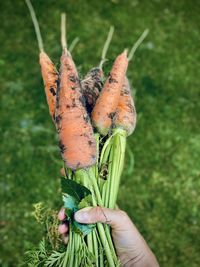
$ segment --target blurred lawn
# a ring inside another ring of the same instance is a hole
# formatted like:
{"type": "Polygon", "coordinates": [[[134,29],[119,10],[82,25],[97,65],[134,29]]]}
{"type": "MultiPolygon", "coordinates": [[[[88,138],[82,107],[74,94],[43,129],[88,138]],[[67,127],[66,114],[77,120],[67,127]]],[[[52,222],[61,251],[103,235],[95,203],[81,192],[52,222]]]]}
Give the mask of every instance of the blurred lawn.
{"type": "MultiPolygon", "coordinates": [[[[55,62],[59,63],[60,49],[60,12],[65,11],[68,15],[68,39],[70,44],[74,37],[79,36],[80,42],[72,53],[82,75],[90,68],[99,62],[101,50],[110,25],[115,25],[116,30],[109,53],[108,69],[116,55],[126,47],[130,47],[147,26],[150,30],[150,34],[136,54],[135,60],[130,63],[128,75],[134,86],[138,116],[137,130],[128,140],[128,151],[132,150],[134,154],[135,166],[133,174],[128,173],[129,153],[127,153],[126,166],[122,181],[118,202],[121,208],[128,212],[157,256],[162,267],[200,267],[199,249],[200,245],[200,212],[200,129],[199,125],[200,117],[199,86],[200,54],[199,50],[200,36],[199,30],[200,20],[200,1],[133,0],[127,1],[114,0],[110,1],[78,1],[32,0],[39,19],[46,50],[55,62]]],[[[1,212],[0,227],[0,266],[18,266],[25,250],[33,243],[37,244],[41,236],[40,228],[32,217],[33,203],[41,201],[52,207],[60,208],[61,203],[59,188],[59,171],[61,164],[54,127],[48,114],[38,62],[38,48],[32,23],[24,1],[9,1],[0,2],[1,17],[0,44],[0,83],[1,87],[0,122],[0,139],[1,212]]]]}

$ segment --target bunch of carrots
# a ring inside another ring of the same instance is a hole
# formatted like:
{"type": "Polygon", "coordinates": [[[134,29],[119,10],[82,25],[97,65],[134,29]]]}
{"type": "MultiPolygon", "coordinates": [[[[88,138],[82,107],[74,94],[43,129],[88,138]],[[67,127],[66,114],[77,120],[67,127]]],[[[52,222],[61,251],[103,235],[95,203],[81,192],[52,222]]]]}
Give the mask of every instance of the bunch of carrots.
{"type": "Polygon", "coordinates": [[[128,66],[136,50],[148,33],[148,29],[144,32],[129,52],[125,50],[116,57],[108,77],[104,76],[103,67],[114,30],[111,26],[103,49],[100,63],[89,71],[81,81],[66,41],[66,19],[65,14],[61,14],[61,35],[62,53],[59,72],[44,50],[40,29],[30,0],[26,0],[35,28],[40,51],[39,58],[49,111],[57,131],[61,155],[64,162],[65,174],[62,180],[63,201],[69,223],[69,242],[61,258],[52,262],[48,258],[43,266],[68,266],[72,267],[87,266],[96,266],[100,267],[107,266],[120,266],[112,239],[109,225],[99,224],[86,226],[76,223],[73,219],[74,212],[89,205],[115,208],[121,175],[123,168],[126,143],[126,137],[133,133],[136,123],[136,112],[129,82],[126,74],[128,66]]]}

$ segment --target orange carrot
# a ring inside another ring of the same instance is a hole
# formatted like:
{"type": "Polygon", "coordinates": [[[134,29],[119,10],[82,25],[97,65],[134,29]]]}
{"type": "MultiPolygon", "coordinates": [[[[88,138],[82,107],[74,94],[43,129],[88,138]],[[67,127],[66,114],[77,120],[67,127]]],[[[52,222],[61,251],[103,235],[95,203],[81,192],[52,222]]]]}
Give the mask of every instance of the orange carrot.
{"type": "Polygon", "coordinates": [[[41,67],[41,70],[45,88],[45,92],[47,101],[49,107],[49,111],[54,121],[55,114],[56,94],[56,93],[58,86],[58,73],[53,63],[45,52],[44,53],[43,43],[42,39],[38,22],[36,17],[35,12],[31,3],[30,0],[26,0],[26,3],[29,9],[30,13],[34,26],[38,42],[38,44],[40,52],[39,59],[41,67]]]}
{"type": "Polygon", "coordinates": [[[94,125],[97,129],[102,135],[106,135],[108,133],[113,121],[113,120],[119,100],[121,89],[123,85],[126,72],[128,65],[127,51],[125,50],[124,52],[117,57],[113,65],[110,73],[108,78],[105,83],[105,84],[92,112],[92,121],[94,125]]]}
{"type": "Polygon", "coordinates": [[[134,103],[131,92],[130,84],[127,77],[125,77],[125,80],[123,86],[121,90],[120,97],[118,104],[115,118],[114,122],[116,127],[119,127],[124,129],[127,133],[127,135],[130,135],[134,131],[136,123],[136,112],[134,103]]]}
{"type": "MultiPolygon", "coordinates": [[[[136,123],[136,112],[133,99],[131,93],[130,85],[127,77],[125,77],[124,83],[122,89],[121,88],[121,93],[119,101],[117,108],[116,115],[114,119],[114,123],[116,127],[120,127],[127,131],[127,135],[129,135],[134,131],[136,123]]],[[[133,46],[129,54],[128,58],[129,62],[133,57],[135,53],[135,52],[139,46],[148,34],[148,29],[146,29],[139,38],[133,46]]]]}
{"type": "Polygon", "coordinates": [[[42,75],[45,87],[45,90],[47,102],[49,107],[49,111],[54,121],[55,117],[55,112],[56,98],[56,94],[58,86],[58,73],[53,63],[48,56],[43,50],[41,53],[40,51],[40,62],[42,75]]]}
{"type": "Polygon", "coordinates": [[[82,91],[86,101],[86,107],[88,112],[91,113],[93,109],[100,92],[101,92],[103,85],[103,72],[99,67],[95,67],[90,70],[81,82],[82,91]]]}
{"type": "MultiPolygon", "coordinates": [[[[57,92],[56,117],[55,119],[59,138],[59,144],[62,156],[64,161],[67,167],[73,170],[84,168],[88,167],[96,163],[96,143],[93,132],[89,117],[86,111],[84,104],[84,100],[81,91],[80,83],[77,71],[75,65],[71,56],[67,49],[66,43],[63,38],[62,45],[63,43],[63,53],[61,57],[60,78],[60,84],[59,89],[57,92]]],[[[62,25],[64,20],[64,15],[62,15],[62,25]]]]}
{"type": "Polygon", "coordinates": [[[99,66],[93,68],[89,71],[81,82],[82,91],[84,96],[86,100],[86,107],[88,112],[91,113],[98,97],[100,92],[101,92],[103,85],[103,81],[104,75],[102,67],[103,67],[103,64],[106,60],[106,56],[112,37],[114,32],[114,28],[115,27],[111,26],[105,43],[102,51],[101,60],[99,66]]]}

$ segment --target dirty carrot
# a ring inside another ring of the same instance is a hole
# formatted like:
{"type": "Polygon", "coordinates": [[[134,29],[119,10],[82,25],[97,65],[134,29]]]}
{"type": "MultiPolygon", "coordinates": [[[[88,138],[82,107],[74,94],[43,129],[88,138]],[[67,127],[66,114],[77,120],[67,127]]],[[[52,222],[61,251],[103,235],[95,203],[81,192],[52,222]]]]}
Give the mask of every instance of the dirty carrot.
{"type": "Polygon", "coordinates": [[[86,107],[88,112],[91,113],[94,106],[98,97],[100,92],[101,92],[103,85],[103,80],[104,76],[103,71],[103,64],[106,60],[106,55],[112,38],[114,30],[114,26],[111,26],[105,43],[102,51],[101,60],[99,64],[99,66],[93,68],[89,71],[81,82],[81,83],[83,94],[86,100],[86,107]]]}
{"type": "MultiPolygon", "coordinates": [[[[110,138],[110,142],[111,152],[109,156],[109,161],[111,162],[110,169],[110,173],[107,181],[107,185],[106,182],[103,187],[103,201],[105,205],[110,208],[114,208],[116,204],[117,195],[119,190],[120,178],[123,168],[125,152],[126,142],[127,135],[130,135],[133,131],[135,127],[136,121],[136,113],[129,82],[127,77],[124,77],[124,81],[121,90],[119,101],[117,107],[116,114],[114,118],[114,128],[112,134],[110,138]]],[[[138,40],[133,46],[129,54],[128,58],[129,62],[133,57],[135,52],[144,39],[148,35],[148,30],[145,30],[138,40]]]]}
{"type": "MultiPolygon", "coordinates": [[[[134,131],[136,123],[136,112],[134,103],[129,82],[127,77],[125,77],[124,83],[121,92],[118,105],[117,108],[116,116],[114,122],[116,127],[120,127],[127,131],[127,135],[130,135],[134,131]]],[[[149,31],[147,28],[138,39],[133,46],[128,56],[128,60],[131,61],[137,49],[146,37],[149,31]]]]}
{"type": "Polygon", "coordinates": [[[86,107],[88,112],[91,113],[96,101],[103,86],[103,73],[100,69],[96,67],[97,68],[93,68],[89,71],[81,82],[82,91],[86,101],[86,107]]]}
{"type": "Polygon", "coordinates": [[[58,74],[56,69],[53,63],[45,52],[44,51],[40,53],[40,62],[43,80],[44,81],[46,97],[49,108],[49,111],[54,121],[55,117],[55,110],[56,98],[56,94],[58,87],[58,83],[59,79],[58,78],[58,74]]]}
{"type": "Polygon", "coordinates": [[[30,12],[31,17],[33,22],[37,38],[40,52],[39,56],[39,60],[41,67],[41,71],[44,83],[45,88],[45,92],[48,105],[50,114],[51,114],[53,121],[55,117],[56,92],[58,87],[58,73],[53,63],[49,57],[45,52],[43,47],[43,43],[42,39],[38,22],[36,17],[35,12],[31,3],[30,0],[25,0],[30,12]]]}
{"type": "Polygon", "coordinates": [[[117,108],[115,120],[115,126],[123,129],[126,130],[127,134],[128,135],[129,135],[134,131],[136,123],[136,112],[134,102],[132,97],[131,92],[130,84],[127,77],[126,77],[122,88],[121,90],[120,97],[117,108]]]}
{"type": "MultiPolygon", "coordinates": [[[[77,71],[75,65],[71,56],[67,49],[67,45],[66,41],[65,34],[62,34],[62,44],[63,52],[61,57],[60,78],[60,84],[59,89],[57,93],[56,114],[56,123],[59,139],[59,144],[62,156],[67,168],[74,170],[88,167],[95,164],[96,158],[96,142],[93,134],[93,130],[91,125],[90,120],[85,108],[84,101],[81,91],[80,83],[77,71]]],[[[66,15],[62,14],[62,33],[65,32],[65,16],[66,15]]]]}
{"type": "Polygon", "coordinates": [[[109,76],[106,81],[101,93],[96,103],[92,112],[92,121],[94,125],[97,129],[102,135],[106,135],[108,133],[113,121],[113,120],[119,100],[121,89],[122,88],[128,65],[127,51],[126,50],[122,53],[116,58],[111,70],[109,76]]]}

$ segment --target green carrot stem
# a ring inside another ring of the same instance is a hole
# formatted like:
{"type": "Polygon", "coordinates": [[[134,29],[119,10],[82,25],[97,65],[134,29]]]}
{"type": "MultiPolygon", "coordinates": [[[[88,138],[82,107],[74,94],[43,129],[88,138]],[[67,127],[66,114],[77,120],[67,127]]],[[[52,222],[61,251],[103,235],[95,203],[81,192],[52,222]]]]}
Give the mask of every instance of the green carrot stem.
{"type": "Polygon", "coordinates": [[[111,135],[106,141],[104,144],[104,145],[102,149],[100,159],[100,163],[104,162],[103,161],[103,158],[105,158],[105,152],[107,148],[111,145],[113,135],[111,135]]]}
{"type": "Polygon", "coordinates": [[[115,188],[116,188],[115,193],[115,197],[114,195],[112,206],[114,207],[116,204],[117,197],[119,189],[120,179],[122,174],[124,163],[125,154],[126,142],[126,131],[122,129],[121,130],[118,134],[118,138],[120,150],[120,155],[118,169],[117,174],[118,172],[118,179],[116,179],[115,188]]]}
{"type": "MultiPolygon", "coordinates": [[[[74,258],[74,265],[72,266],[77,267],[78,267],[78,262],[76,254],[76,249],[74,252],[75,257],[74,258]]],[[[76,244],[75,247],[77,246],[77,243],[74,244],[76,244]]]]}
{"type": "MultiPolygon", "coordinates": [[[[98,229],[100,234],[101,239],[103,239],[102,243],[104,240],[105,242],[106,248],[109,247],[107,248],[109,249],[105,249],[106,255],[108,255],[108,253],[113,257],[116,262],[116,260],[117,258],[113,243],[111,238],[111,234],[108,228],[110,226],[106,225],[105,224],[105,229],[104,226],[101,224],[97,224],[98,229]]],[[[97,206],[97,204],[95,200],[94,201],[94,206],[97,206]]]]}
{"type": "MultiPolygon", "coordinates": [[[[81,182],[90,189],[92,193],[92,197],[93,205],[97,207],[97,203],[101,206],[103,206],[103,202],[101,198],[101,194],[100,194],[96,178],[92,169],[91,167],[89,170],[80,170],[75,173],[79,175],[79,179],[81,179],[81,182]],[[95,195],[96,197],[96,198],[94,197],[95,195]]],[[[112,257],[113,260],[114,259],[115,262],[117,262],[117,258],[114,246],[111,238],[111,234],[108,225],[105,225],[105,230],[102,224],[97,224],[97,225],[101,239],[103,239],[103,242],[105,242],[106,249],[105,250],[106,256],[109,257],[108,260],[110,263],[112,257]]],[[[111,156],[115,156],[113,155],[111,154],[111,156]]]]}
{"type": "Polygon", "coordinates": [[[109,157],[108,174],[107,183],[105,185],[105,190],[104,203],[105,207],[109,208],[109,200],[111,196],[110,196],[112,181],[112,178],[113,180],[112,175],[114,170],[114,166],[113,166],[115,162],[114,163],[113,159],[115,156],[114,152],[115,154],[113,143],[112,146],[109,157]]]}
{"type": "Polygon", "coordinates": [[[69,253],[69,246],[68,244],[67,250],[66,250],[63,262],[63,265],[61,266],[66,267],[68,263],[69,253]]]}
{"type": "Polygon", "coordinates": [[[107,192],[108,200],[106,204],[107,204],[108,208],[113,208],[111,202],[112,204],[115,193],[116,188],[115,187],[116,179],[118,179],[118,174],[116,172],[118,165],[117,165],[119,162],[119,154],[116,152],[121,152],[116,150],[118,150],[117,136],[114,136],[113,145],[113,154],[111,154],[112,167],[111,171],[109,187],[107,192]]]}
{"type": "Polygon", "coordinates": [[[74,267],[74,235],[71,229],[71,237],[69,237],[71,240],[71,246],[70,253],[71,251],[70,256],[69,267],[74,267]]]}
{"type": "Polygon", "coordinates": [[[67,49],[66,33],[66,15],[67,14],[63,13],[61,15],[61,41],[62,47],[63,49],[67,49]]]}
{"type": "MultiPolygon", "coordinates": [[[[94,188],[95,193],[97,198],[98,204],[101,206],[103,206],[103,202],[101,197],[97,183],[97,182],[92,172],[90,171],[89,170],[89,175],[91,180],[92,180],[94,188]]],[[[110,234],[109,226],[107,225],[105,225],[105,232],[110,248],[114,257],[116,254],[113,244],[111,237],[111,232],[110,234]]]]}
{"type": "Polygon", "coordinates": [[[79,41],[79,39],[77,36],[72,42],[69,47],[69,49],[68,49],[71,54],[73,50],[79,41]]]}
{"type": "MultiPolygon", "coordinates": [[[[75,246],[75,255],[78,255],[78,252],[80,248],[80,236],[78,235],[76,235],[75,246]]],[[[75,256],[75,267],[78,267],[79,265],[79,261],[77,256],[75,256]]]]}
{"type": "Polygon", "coordinates": [[[113,146],[114,139],[117,133],[117,131],[114,131],[113,133],[106,141],[101,152],[100,163],[102,165],[106,163],[108,166],[108,173],[109,173],[107,178],[108,178],[106,182],[105,181],[101,190],[103,202],[104,206],[108,207],[108,205],[109,199],[108,201],[109,195],[109,190],[111,181],[110,177],[112,172],[112,162],[115,157],[114,155],[112,156],[110,155],[112,150],[113,146]]]}
{"type": "Polygon", "coordinates": [[[115,262],[114,261],[113,256],[110,250],[109,244],[106,237],[103,225],[101,223],[97,223],[97,227],[100,235],[100,237],[102,241],[103,247],[104,247],[106,256],[109,263],[109,265],[110,267],[114,267],[115,266],[115,262]]]}
{"type": "Polygon", "coordinates": [[[88,248],[91,253],[94,253],[93,245],[92,234],[93,233],[90,233],[86,236],[87,240],[87,244],[88,248]]]}
{"type": "MultiPolygon", "coordinates": [[[[114,256],[115,258],[116,254],[112,240],[111,235],[109,228],[109,226],[107,225],[105,225],[105,234],[109,245],[113,256],[114,256]]],[[[94,176],[90,172],[90,177],[93,183],[95,193],[97,197],[97,201],[100,206],[103,206],[103,201],[102,201],[100,193],[94,176]]],[[[93,205],[96,206],[97,206],[96,200],[93,199],[93,205]]]]}
{"type": "Polygon", "coordinates": [[[111,26],[108,34],[107,39],[104,45],[101,57],[101,62],[100,60],[99,68],[103,69],[102,68],[103,64],[106,60],[106,56],[110,43],[111,42],[114,31],[114,27],[112,26],[111,26]]]}
{"type": "Polygon", "coordinates": [[[111,179],[112,165],[112,158],[113,157],[109,156],[113,154],[112,143],[112,139],[110,139],[110,143],[105,151],[106,152],[102,158],[102,160],[103,164],[107,164],[108,166],[108,172],[107,179],[104,183],[102,190],[102,197],[103,203],[105,207],[108,207],[109,191],[111,179]]]}
{"type": "Polygon", "coordinates": [[[94,171],[96,179],[98,178],[99,166],[99,146],[100,142],[99,140],[100,136],[97,132],[95,135],[96,143],[96,164],[92,167],[94,171]]]}
{"type": "Polygon", "coordinates": [[[96,133],[95,136],[96,141],[97,145],[97,153],[96,151],[97,155],[97,164],[99,160],[99,146],[100,140],[99,142],[100,137],[99,133],[96,133]]]}
{"type": "Polygon", "coordinates": [[[98,244],[97,240],[96,231],[93,231],[96,229],[94,229],[91,234],[92,234],[93,245],[95,258],[96,266],[97,267],[99,267],[98,254],[98,244]]]}
{"type": "Polygon", "coordinates": [[[113,198],[113,203],[110,204],[113,206],[115,206],[116,205],[117,197],[119,189],[120,179],[122,172],[124,164],[125,153],[126,143],[126,135],[122,134],[119,134],[118,137],[120,149],[120,155],[118,169],[117,174],[118,172],[118,178],[115,183],[115,188],[116,188],[115,192],[115,196],[113,198]]]}
{"type": "Polygon", "coordinates": [[[44,51],[43,44],[42,36],[41,35],[39,25],[36,17],[35,12],[30,0],[25,0],[26,3],[29,9],[30,13],[34,26],[35,30],[38,43],[39,49],[41,52],[44,51]]]}
{"type": "Polygon", "coordinates": [[[146,37],[148,35],[149,31],[150,30],[146,29],[139,38],[133,46],[128,56],[128,59],[129,61],[132,60],[133,57],[137,49],[146,37]]]}
{"type": "Polygon", "coordinates": [[[126,132],[122,129],[116,129],[115,131],[114,129],[113,142],[113,158],[111,154],[112,168],[111,179],[109,191],[108,196],[109,194],[109,200],[108,207],[113,209],[115,207],[118,190],[120,181],[121,173],[121,169],[123,165],[124,159],[124,155],[126,142],[121,142],[120,138],[125,140],[126,138],[126,132]]]}
{"type": "Polygon", "coordinates": [[[63,263],[63,267],[65,267],[69,265],[70,254],[71,246],[71,228],[69,231],[69,241],[67,247],[66,254],[65,252],[65,257],[63,263]]]}
{"type": "MultiPolygon", "coordinates": [[[[106,255],[108,255],[108,250],[110,250],[109,253],[113,258],[116,263],[117,258],[113,243],[111,238],[111,234],[109,230],[109,226],[107,225],[105,225],[105,230],[102,224],[97,223],[98,231],[99,229],[100,236],[103,241],[101,242],[105,241],[106,247],[108,246],[109,249],[105,249],[106,255]]],[[[97,204],[94,198],[94,203],[93,201],[94,206],[97,206],[97,204]]]]}
{"type": "Polygon", "coordinates": [[[63,267],[65,267],[69,266],[69,262],[71,257],[72,243],[72,230],[70,227],[69,234],[69,242],[67,246],[67,249],[64,260],[63,267]]]}
{"type": "Polygon", "coordinates": [[[99,237],[99,233],[97,228],[94,229],[95,233],[99,246],[99,263],[100,267],[104,266],[104,250],[102,246],[102,243],[99,237]]]}
{"type": "MultiPolygon", "coordinates": [[[[97,201],[101,206],[102,202],[101,197],[98,189],[97,182],[94,178],[94,174],[92,174],[91,170],[85,171],[87,170],[80,170],[76,172],[76,176],[78,175],[83,185],[87,187],[92,193],[92,196],[93,206],[97,206],[97,201]],[[98,198],[96,202],[96,200],[94,196],[96,195],[97,199],[98,198]],[[94,193],[95,190],[95,195],[94,193]]],[[[115,266],[114,262],[116,262],[117,258],[116,254],[113,255],[113,248],[111,249],[108,242],[103,225],[101,223],[97,223],[97,227],[103,244],[104,244],[105,253],[108,261],[110,265],[110,267],[112,266],[114,267],[115,266]],[[112,259],[115,258],[114,260],[112,259]]]]}
{"type": "MultiPolygon", "coordinates": [[[[101,170],[103,166],[103,164],[107,162],[107,160],[103,158],[106,158],[105,152],[106,153],[107,144],[108,144],[110,143],[105,143],[102,149],[98,164],[97,166],[96,164],[98,172],[97,173],[97,179],[100,192],[102,193],[102,190],[105,182],[100,175],[101,170]],[[99,171],[100,169],[100,173],[99,171]]],[[[100,141],[99,142],[100,144],[100,141]]]]}
{"type": "MultiPolygon", "coordinates": [[[[109,161],[109,157],[110,151],[112,147],[112,139],[110,139],[110,143],[107,145],[106,143],[106,147],[103,148],[105,148],[101,154],[101,159],[100,164],[101,168],[105,168],[104,167],[108,168],[108,165],[109,166],[111,162],[109,161]],[[105,166],[106,164],[107,166],[105,166]]],[[[99,178],[101,182],[100,186],[101,194],[103,194],[103,189],[104,185],[108,182],[106,181],[105,181],[101,178],[99,176],[99,178]]],[[[105,197],[105,193],[104,191],[104,195],[105,197]]],[[[103,200],[103,197],[102,198],[103,200]]]]}
{"type": "Polygon", "coordinates": [[[108,181],[106,181],[103,187],[102,192],[102,199],[105,207],[106,207],[105,203],[106,199],[106,190],[107,192],[106,188],[107,190],[106,183],[108,183],[108,181]]]}
{"type": "Polygon", "coordinates": [[[111,236],[110,226],[106,224],[105,227],[105,231],[108,241],[109,244],[111,248],[113,256],[114,255],[116,255],[116,253],[115,249],[113,245],[113,242],[111,236]]]}
{"type": "Polygon", "coordinates": [[[93,171],[92,173],[92,169],[90,169],[88,173],[89,175],[89,177],[91,181],[94,188],[94,190],[96,197],[98,205],[103,206],[103,204],[101,196],[97,182],[96,177],[95,178],[93,171]]]}

